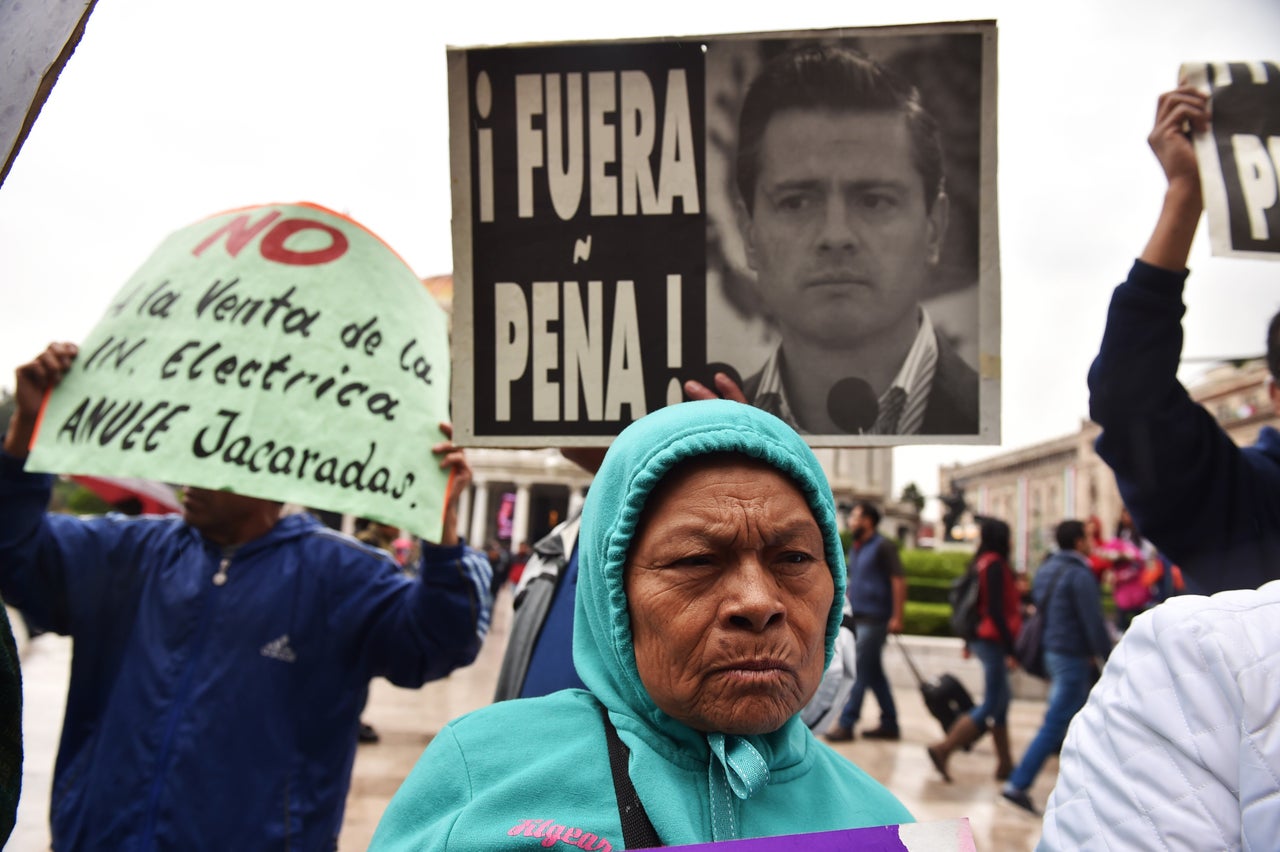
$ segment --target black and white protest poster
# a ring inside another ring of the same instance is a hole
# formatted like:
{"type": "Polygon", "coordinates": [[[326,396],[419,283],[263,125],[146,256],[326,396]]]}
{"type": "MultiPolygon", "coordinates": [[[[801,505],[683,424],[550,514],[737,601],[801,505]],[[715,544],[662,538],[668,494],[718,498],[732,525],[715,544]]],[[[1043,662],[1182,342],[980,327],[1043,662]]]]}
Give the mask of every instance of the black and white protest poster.
{"type": "Polygon", "coordinates": [[[1280,260],[1280,63],[1273,61],[1183,63],[1178,78],[1211,96],[1211,126],[1207,132],[1196,134],[1195,145],[1213,255],[1280,260]]]}
{"type": "Polygon", "coordinates": [[[996,169],[996,26],[993,20],[886,27],[449,49],[448,53],[454,256],[452,416],[459,442],[477,447],[603,446],[635,418],[685,398],[690,380],[775,413],[820,447],[999,442],[1000,294],[996,169]]]}

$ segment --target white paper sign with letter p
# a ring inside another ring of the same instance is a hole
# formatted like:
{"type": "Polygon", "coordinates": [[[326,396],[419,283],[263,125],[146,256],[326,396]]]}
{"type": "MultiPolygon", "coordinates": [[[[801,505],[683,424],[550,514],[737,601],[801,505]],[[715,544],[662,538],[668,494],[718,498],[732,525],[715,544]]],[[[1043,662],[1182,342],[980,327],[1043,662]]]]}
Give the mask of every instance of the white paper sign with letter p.
{"type": "Polygon", "coordinates": [[[1184,63],[1178,77],[1211,96],[1211,125],[1209,133],[1199,134],[1195,140],[1213,255],[1280,260],[1280,62],[1239,62],[1184,63]]]}

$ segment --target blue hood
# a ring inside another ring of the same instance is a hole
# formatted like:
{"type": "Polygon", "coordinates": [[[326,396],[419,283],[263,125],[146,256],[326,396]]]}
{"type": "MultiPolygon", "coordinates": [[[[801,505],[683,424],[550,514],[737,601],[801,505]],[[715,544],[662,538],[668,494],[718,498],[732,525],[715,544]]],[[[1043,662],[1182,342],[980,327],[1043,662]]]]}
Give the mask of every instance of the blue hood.
{"type": "Polygon", "coordinates": [[[567,689],[537,698],[499,702],[451,722],[433,741],[389,807],[375,838],[375,849],[493,850],[574,844],[559,832],[576,831],[590,848],[622,848],[623,829],[600,714],[601,703],[629,754],[625,769],[660,839],[670,846],[908,822],[912,816],[881,785],[814,737],[796,713],[773,732],[748,736],[699,731],[659,710],[639,679],[624,581],[624,565],[648,497],[673,467],[692,457],[732,452],[764,462],[797,484],[820,528],[833,583],[826,633],[826,659],[830,661],[844,597],[844,564],[830,489],[816,458],[795,432],[776,418],[747,405],[723,401],[699,401],[664,408],[635,422],[615,440],[588,494],[577,542],[579,572],[575,595],[574,663],[588,690],[567,689]]]}
{"type": "MultiPolygon", "coordinates": [[[[663,408],[633,423],[614,441],[587,495],[579,541],[579,576],[575,606],[574,663],[584,683],[609,709],[635,716],[687,746],[697,743],[706,748],[703,735],[670,718],[653,703],[638,675],[624,584],[624,567],[630,545],[650,493],[672,468],[688,458],[715,453],[736,452],[767,463],[794,481],[807,501],[824,537],[826,559],[836,585],[826,630],[826,663],[830,662],[840,622],[846,571],[830,486],[814,454],[795,431],[774,416],[750,406],[722,400],[683,403],[663,408]]],[[[762,751],[774,751],[764,741],[776,735],[747,738],[762,751]]],[[[797,720],[794,716],[777,735],[782,737],[797,720]]]]}

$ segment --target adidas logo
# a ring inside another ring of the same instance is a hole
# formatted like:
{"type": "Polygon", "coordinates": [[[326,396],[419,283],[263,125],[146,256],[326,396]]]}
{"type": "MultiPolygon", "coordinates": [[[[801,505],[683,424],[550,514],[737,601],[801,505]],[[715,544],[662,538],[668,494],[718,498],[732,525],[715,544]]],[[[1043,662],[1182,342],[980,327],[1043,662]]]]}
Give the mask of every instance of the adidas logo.
{"type": "Polygon", "coordinates": [[[260,651],[262,656],[288,663],[292,663],[296,661],[296,654],[290,646],[288,634],[286,634],[265,644],[260,651]]]}

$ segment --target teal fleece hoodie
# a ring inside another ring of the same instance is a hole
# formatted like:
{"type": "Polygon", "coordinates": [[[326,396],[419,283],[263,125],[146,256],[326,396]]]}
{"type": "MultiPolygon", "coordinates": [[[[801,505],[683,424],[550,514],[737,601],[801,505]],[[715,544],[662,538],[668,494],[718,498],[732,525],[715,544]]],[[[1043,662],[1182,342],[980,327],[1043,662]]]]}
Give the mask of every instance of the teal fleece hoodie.
{"type": "Polygon", "coordinates": [[[674,845],[910,822],[913,818],[887,790],[843,757],[818,741],[796,715],[771,734],[749,736],[699,732],[667,715],[651,700],[637,672],[623,577],[626,556],[648,497],[665,474],[686,458],[732,451],[764,461],[792,479],[805,497],[823,533],[835,590],[827,625],[826,657],[830,661],[841,615],[846,572],[830,489],[818,462],[803,440],[779,419],[750,406],[715,399],[666,407],[633,423],[615,440],[587,496],[579,542],[580,569],[575,606],[574,663],[588,690],[565,690],[545,697],[501,702],[456,719],[436,736],[385,812],[370,849],[456,850],[466,852],[564,847],[594,850],[624,849],[601,714],[602,703],[630,752],[629,775],[663,844],[674,845]]]}

